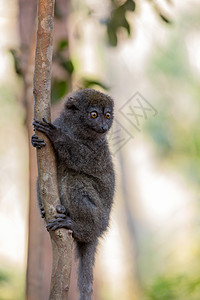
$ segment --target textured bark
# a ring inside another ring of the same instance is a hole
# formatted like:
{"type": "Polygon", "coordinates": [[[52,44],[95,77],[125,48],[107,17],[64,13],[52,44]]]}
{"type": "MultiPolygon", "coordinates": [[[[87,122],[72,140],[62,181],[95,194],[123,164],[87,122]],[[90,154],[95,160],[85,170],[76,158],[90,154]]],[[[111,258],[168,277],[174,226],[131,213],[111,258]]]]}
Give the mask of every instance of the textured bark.
{"type": "MultiPolygon", "coordinates": [[[[44,221],[41,219],[37,205],[36,188],[37,166],[35,150],[29,142],[29,154],[30,184],[29,207],[28,230],[28,253],[27,262],[26,285],[26,299],[29,300],[41,299],[43,300],[48,299],[51,273],[51,244],[49,235],[44,226],[43,227],[44,221]]],[[[32,124],[33,112],[33,103],[32,99],[33,83],[33,74],[35,54],[35,39],[33,39],[30,47],[29,58],[27,64],[26,71],[24,74],[24,102],[26,106],[27,127],[28,131],[29,141],[33,132],[32,124]]]]}
{"type": "MultiPolygon", "coordinates": [[[[42,120],[43,117],[50,121],[51,120],[50,107],[50,89],[53,46],[54,7],[54,0],[38,0],[38,21],[37,40],[35,65],[34,82],[34,116],[38,119],[42,120]]],[[[72,260],[72,253],[73,241],[71,232],[65,229],[59,229],[53,232],[50,232],[53,254],[53,259],[52,276],[50,292],[50,300],[62,300],[67,299],[69,285],[72,260]]],[[[38,132],[37,135],[45,140],[46,146],[41,149],[37,150],[38,168],[40,191],[41,198],[44,206],[46,223],[53,218],[56,213],[55,207],[60,203],[58,191],[55,154],[49,141],[43,134],[38,132]]]]}

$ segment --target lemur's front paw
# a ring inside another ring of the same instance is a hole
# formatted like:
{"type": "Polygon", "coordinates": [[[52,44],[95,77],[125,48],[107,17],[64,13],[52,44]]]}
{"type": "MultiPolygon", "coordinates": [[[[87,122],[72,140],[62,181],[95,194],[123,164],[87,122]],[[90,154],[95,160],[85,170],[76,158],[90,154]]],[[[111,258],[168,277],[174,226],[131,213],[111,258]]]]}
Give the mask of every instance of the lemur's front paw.
{"type": "Polygon", "coordinates": [[[72,230],[72,222],[71,218],[67,214],[65,207],[61,205],[57,205],[56,208],[56,209],[58,213],[55,217],[55,219],[50,220],[46,227],[48,231],[51,230],[53,231],[59,228],[65,228],[71,230],[72,230]]]}
{"type": "Polygon", "coordinates": [[[41,149],[42,147],[46,145],[46,144],[43,139],[39,139],[37,135],[35,133],[31,138],[31,142],[34,148],[35,146],[37,149],[41,149]]]}
{"type": "Polygon", "coordinates": [[[40,209],[41,217],[44,218],[45,218],[45,211],[43,205],[40,205],[40,209]]]}
{"type": "Polygon", "coordinates": [[[43,118],[43,121],[37,120],[39,119],[34,118],[34,122],[32,124],[34,125],[34,129],[35,129],[43,133],[51,140],[56,136],[58,132],[58,128],[54,125],[48,121],[47,122],[46,118],[43,118]]]}
{"type": "Polygon", "coordinates": [[[48,231],[52,230],[53,231],[59,228],[65,228],[71,230],[72,230],[72,222],[70,218],[71,217],[69,217],[65,215],[60,214],[55,216],[55,219],[50,220],[46,227],[48,231]]]}

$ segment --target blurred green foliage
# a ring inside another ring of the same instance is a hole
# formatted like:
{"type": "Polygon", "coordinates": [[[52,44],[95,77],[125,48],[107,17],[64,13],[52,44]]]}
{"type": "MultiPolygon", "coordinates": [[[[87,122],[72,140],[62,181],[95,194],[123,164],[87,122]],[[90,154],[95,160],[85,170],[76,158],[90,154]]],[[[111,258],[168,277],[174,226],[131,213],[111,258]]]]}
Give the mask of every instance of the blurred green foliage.
{"type": "Polygon", "coordinates": [[[184,16],[179,25],[174,30],[173,36],[165,47],[158,46],[152,58],[149,70],[149,77],[153,83],[154,88],[162,97],[156,100],[157,102],[159,113],[155,119],[149,120],[146,124],[146,128],[153,140],[160,158],[172,163],[175,167],[180,169],[185,174],[195,183],[200,183],[199,162],[200,164],[200,125],[199,121],[200,109],[200,96],[199,81],[194,69],[191,65],[188,53],[188,47],[192,47],[188,43],[188,37],[193,35],[196,30],[200,28],[200,24],[196,24],[197,13],[195,11],[194,16],[189,19],[184,16]],[[194,21],[194,32],[190,31],[193,24],[194,21]]]}
{"type": "MultiPolygon", "coordinates": [[[[56,46],[54,50],[53,59],[53,64],[57,70],[56,75],[52,74],[52,85],[51,102],[54,103],[60,100],[69,92],[71,88],[71,84],[73,77],[77,70],[69,50],[69,41],[64,37],[58,41],[56,46]],[[58,73],[63,75],[57,75],[58,73]]],[[[102,22],[106,25],[107,31],[108,44],[114,47],[118,45],[119,39],[119,33],[120,29],[124,29],[127,33],[129,38],[131,35],[131,25],[129,20],[126,15],[129,13],[137,13],[137,9],[136,1],[134,0],[118,1],[120,0],[110,0],[110,16],[102,22]]],[[[109,89],[104,82],[102,82],[97,78],[93,79],[83,78],[85,77],[79,79],[79,85],[81,88],[96,87],[100,87],[106,90],[109,89]]],[[[14,49],[10,49],[11,54],[13,55],[16,73],[21,76],[25,70],[22,70],[22,62],[20,62],[20,57],[19,52],[14,49]]],[[[150,5],[152,6],[161,20],[167,23],[171,23],[169,19],[162,11],[161,7],[153,0],[149,0],[150,5]]],[[[65,21],[65,17],[62,12],[57,3],[55,3],[55,18],[65,21]]],[[[92,10],[88,8],[89,12],[87,16],[89,18],[92,14],[92,10]]],[[[164,0],[168,3],[172,2],[168,0],[164,0]]],[[[86,8],[88,4],[84,4],[86,8]]]]}
{"type": "MultiPolygon", "coordinates": [[[[129,37],[131,34],[131,25],[129,19],[127,18],[128,12],[135,13],[137,13],[137,6],[139,6],[136,1],[132,0],[127,0],[123,2],[116,0],[111,0],[111,9],[110,16],[104,23],[106,24],[107,30],[107,35],[109,44],[114,47],[118,45],[118,38],[119,32],[121,28],[125,30],[129,37]]],[[[172,23],[165,13],[163,13],[161,8],[162,7],[158,6],[157,2],[151,0],[150,3],[161,20],[168,24],[172,23]]],[[[166,0],[166,2],[168,2],[169,3],[170,2],[166,0]]]]}
{"type": "Polygon", "coordinates": [[[185,275],[180,275],[174,276],[170,275],[168,276],[161,276],[156,279],[150,286],[146,291],[145,300],[199,300],[200,290],[200,278],[189,277],[185,275]]]}
{"type": "MultiPolygon", "coordinates": [[[[193,11],[194,12],[183,16],[177,25],[174,29],[170,39],[166,40],[164,46],[156,45],[148,70],[148,74],[151,79],[155,92],[155,101],[158,114],[155,119],[149,119],[145,128],[155,147],[155,151],[157,159],[164,163],[166,162],[182,175],[182,176],[188,178],[191,184],[199,189],[200,177],[199,167],[200,163],[200,124],[199,120],[200,112],[200,95],[198,71],[191,62],[191,52],[193,56],[192,58],[195,62],[195,50],[190,42],[200,29],[199,16],[199,12],[193,11]]],[[[146,284],[144,300],[200,300],[200,279],[198,275],[200,260],[199,253],[190,253],[193,260],[193,266],[191,271],[192,262],[188,267],[183,266],[184,272],[175,267],[169,270],[166,264],[166,272],[151,278],[151,284],[146,284]]],[[[197,224],[193,224],[191,230],[196,247],[199,248],[199,221],[197,221],[197,224]]],[[[199,220],[199,200],[197,192],[196,205],[197,209],[192,219],[199,220]]]]}
{"type": "Polygon", "coordinates": [[[6,269],[0,269],[0,300],[23,300],[25,297],[25,289],[24,285],[25,281],[24,274],[18,271],[20,270],[15,270],[12,268],[7,267],[6,269]]]}
{"type": "Polygon", "coordinates": [[[74,65],[70,57],[69,56],[69,48],[68,50],[69,43],[67,39],[63,38],[58,41],[53,54],[53,65],[57,71],[55,75],[53,71],[52,73],[52,77],[51,96],[51,102],[54,103],[58,101],[64,97],[69,91],[70,89],[71,81],[74,70],[74,65]],[[60,75],[61,74],[59,77],[57,75],[58,71],[60,75]]]}
{"type": "Polygon", "coordinates": [[[51,102],[52,104],[58,101],[62,98],[67,94],[69,88],[67,79],[66,81],[62,80],[58,80],[57,78],[53,78],[52,80],[51,95],[51,102]]]}
{"type": "Polygon", "coordinates": [[[94,86],[98,86],[104,89],[104,90],[108,90],[109,89],[108,86],[107,86],[103,83],[99,81],[94,79],[84,78],[82,80],[82,84],[84,87],[85,88],[89,88],[94,86]]]}
{"type": "MultiPolygon", "coordinates": [[[[64,38],[58,41],[55,51],[54,49],[53,61],[57,66],[60,70],[62,74],[62,78],[55,77],[53,74],[52,79],[52,89],[51,100],[53,104],[58,101],[66,95],[70,90],[73,77],[77,70],[69,51],[68,47],[70,42],[64,38]]],[[[111,9],[110,13],[110,17],[105,20],[103,24],[106,24],[108,41],[111,46],[118,46],[118,36],[120,28],[124,28],[130,38],[131,32],[131,25],[127,17],[128,12],[136,13],[136,1],[132,0],[121,1],[115,0],[110,0],[110,5],[111,9]]],[[[78,80],[79,82],[79,86],[83,88],[95,87],[99,87],[108,90],[108,86],[96,78],[91,79],[83,77],[78,80]]],[[[162,10],[154,1],[150,1],[150,3],[156,11],[156,13],[164,22],[169,23],[170,22],[166,15],[162,11],[162,10]]],[[[62,17],[62,13],[59,9],[58,4],[55,7],[55,17],[61,19],[62,17]]],[[[91,17],[91,9],[88,9],[89,13],[87,17],[91,17]]],[[[169,2],[168,0],[165,1],[169,2]]]]}
{"type": "MultiPolygon", "coordinates": [[[[60,77],[54,75],[54,73],[53,72],[52,79],[51,98],[51,102],[54,103],[60,100],[70,91],[74,73],[77,73],[77,68],[72,59],[69,55],[69,50],[68,48],[69,44],[68,40],[63,38],[59,40],[53,54],[53,64],[57,66],[55,67],[60,70],[60,74],[63,74],[59,76],[60,77]]],[[[97,79],[91,79],[86,77],[82,77],[78,80],[80,88],[87,88],[100,87],[106,90],[109,88],[102,82],[97,79]]]]}
{"type": "Polygon", "coordinates": [[[131,30],[130,25],[127,19],[126,13],[129,11],[135,12],[136,5],[135,1],[131,0],[126,0],[123,4],[119,5],[119,2],[112,1],[112,9],[111,16],[107,21],[107,30],[108,40],[111,46],[117,46],[118,40],[117,33],[120,28],[124,28],[127,32],[130,37],[131,30]]]}

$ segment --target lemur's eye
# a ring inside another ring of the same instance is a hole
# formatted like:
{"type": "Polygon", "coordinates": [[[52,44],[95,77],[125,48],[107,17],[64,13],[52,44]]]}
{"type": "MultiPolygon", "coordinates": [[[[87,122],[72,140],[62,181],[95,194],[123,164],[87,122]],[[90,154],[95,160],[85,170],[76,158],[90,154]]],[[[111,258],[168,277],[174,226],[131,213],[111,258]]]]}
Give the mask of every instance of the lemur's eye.
{"type": "Polygon", "coordinates": [[[112,116],[111,115],[108,111],[106,114],[106,118],[108,119],[112,116]]]}
{"type": "Polygon", "coordinates": [[[90,113],[91,117],[93,118],[97,118],[98,114],[96,111],[94,111],[90,113]]]}

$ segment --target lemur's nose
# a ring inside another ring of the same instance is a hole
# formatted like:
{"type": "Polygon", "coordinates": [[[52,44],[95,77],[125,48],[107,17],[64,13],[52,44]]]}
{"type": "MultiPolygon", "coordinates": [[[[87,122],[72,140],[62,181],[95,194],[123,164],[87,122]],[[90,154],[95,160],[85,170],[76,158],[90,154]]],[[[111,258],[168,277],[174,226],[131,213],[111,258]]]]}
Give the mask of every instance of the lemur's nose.
{"type": "Polygon", "coordinates": [[[108,130],[108,126],[105,124],[103,124],[102,127],[101,127],[104,132],[106,132],[108,130]]]}

